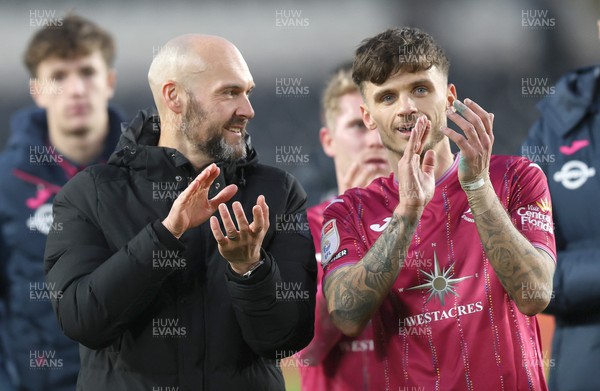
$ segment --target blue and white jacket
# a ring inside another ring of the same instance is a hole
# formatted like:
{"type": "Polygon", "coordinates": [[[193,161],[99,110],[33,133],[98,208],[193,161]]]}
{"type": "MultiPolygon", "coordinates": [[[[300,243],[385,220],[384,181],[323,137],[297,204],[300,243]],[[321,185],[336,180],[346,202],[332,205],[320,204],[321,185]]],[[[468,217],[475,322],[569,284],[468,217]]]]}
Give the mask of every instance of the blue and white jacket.
{"type": "Polygon", "coordinates": [[[556,317],[556,329],[553,341],[552,358],[546,360],[550,367],[549,389],[564,391],[575,390],[580,391],[598,389],[597,371],[600,358],[600,267],[600,65],[569,72],[558,81],[553,92],[537,105],[541,115],[530,131],[528,138],[522,146],[521,154],[538,164],[547,176],[553,205],[553,214],[558,255],[554,283],[553,299],[546,311],[556,317]]]}

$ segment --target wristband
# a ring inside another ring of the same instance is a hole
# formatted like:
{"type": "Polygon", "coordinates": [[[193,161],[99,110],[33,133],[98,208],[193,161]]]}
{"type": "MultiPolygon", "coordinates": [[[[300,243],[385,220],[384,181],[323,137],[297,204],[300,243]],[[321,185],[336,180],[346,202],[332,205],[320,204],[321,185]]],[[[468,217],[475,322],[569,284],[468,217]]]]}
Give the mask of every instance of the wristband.
{"type": "Polygon", "coordinates": [[[475,191],[470,191],[463,187],[466,194],[468,203],[471,209],[471,214],[475,217],[482,215],[491,209],[498,198],[490,182],[482,179],[470,184],[471,190],[477,190],[475,191]],[[485,184],[479,188],[478,182],[482,181],[485,184]],[[477,186],[473,185],[477,183],[477,186]]]}
{"type": "Polygon", "coordinates": [[[472,182],[465,183],[461,183],[462,188],[466,191],[471,191],[476,190],[482,188],[485,184],[485,179],[481,178],[477,180],[472,182]]]}

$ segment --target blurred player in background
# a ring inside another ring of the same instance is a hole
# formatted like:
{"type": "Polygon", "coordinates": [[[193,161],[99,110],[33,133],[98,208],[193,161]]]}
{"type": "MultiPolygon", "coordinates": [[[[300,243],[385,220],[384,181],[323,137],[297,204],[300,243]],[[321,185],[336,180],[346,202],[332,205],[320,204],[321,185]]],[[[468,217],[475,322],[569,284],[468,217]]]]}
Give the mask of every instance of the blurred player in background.
{"type": "Polygon", "coordinates": [[[42,390],[74,390],[79,368],[78,344],[64,336],[58,325],[50,304],[51,294],[44,278],[43,261],[45,241],[53,222],[52,203],[56,194],[69,179],[88,165],[105,162],[114,150],[120,133],[121,114],[108,104],[114,93],[116,78],[114,69],[115,47],[112,36],[92,22],[76,15],[69,15],[51,22],[33,36],[25,52],[24,61],[30,75],[30,94],[38,107],[21,110],[12,117],[11,134],[5,150],[0,156],[0,276],[2,292],[0,306],[0,334],[6,370],[15,389],[35,391],[42,390]]]}
{"type": "MultiPolygon", "coordinates": [[[[357,86],[352,79],[350,65],[339,69],[328,82],[322,97],[322,120],[324,125],[320,131],[320,139],[324,151],[334,162],[339,195],[354,187],[365,187],[377,177],[390,175],[391,170],[377,129],[368,129],[363,122],[360,107],[362,100],[357,86]]],[[[323,296],[321,286],[322,268],[318,267],[318,272],[315,335],[308,347],[301,351],[298,355],[304,365],[300,366],[302,390],[321,390],[380,389],[380,379],[372,377],[369,373],[369,362],[374,359],[372,330],[368,325],[362,334],[356,338],[346,337],[332,324],[327,311],[327,304],[323,296]]],[[[324,208],[332,201],[328,200],[307,210],[309,225],[319,260],[321,244],[320,242],[324,208]]]]}

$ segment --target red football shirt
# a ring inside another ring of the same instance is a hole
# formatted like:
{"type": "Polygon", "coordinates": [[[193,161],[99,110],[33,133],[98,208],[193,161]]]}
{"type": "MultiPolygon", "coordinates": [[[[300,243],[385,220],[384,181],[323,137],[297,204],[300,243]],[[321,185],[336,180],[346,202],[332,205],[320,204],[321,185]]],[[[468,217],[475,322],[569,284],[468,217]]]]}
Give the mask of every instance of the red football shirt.
{"type": "MultiPolygon", "coordinates": [[[[369,362],[369,374],[383,380],[382,390],[546,390],[537,318],[523,315],[500,283],[484,251],[464,192],[460,186],[457,173],[458,155],[451,168],[437,180],[435,194],[425,209],[415,231],[404,265],[389,294],[371,320],[374,336],[374,353],[378,360],[369,362]]],[[[378,178],[365,189],[353,189],[332,201],[324,212],[324,224],[322,232],[322,263],[326,276],[339,267],[359,262],[386,227],[399,198],[397,182],[392,174],[389,178],[378,178]]],[[[556,259],[550,199],[546,179],[540,168],[521,157],[493,156],[490,165],[490,178],[497,195],[517,228],[534,246],[543,250],[556,259]]]]}

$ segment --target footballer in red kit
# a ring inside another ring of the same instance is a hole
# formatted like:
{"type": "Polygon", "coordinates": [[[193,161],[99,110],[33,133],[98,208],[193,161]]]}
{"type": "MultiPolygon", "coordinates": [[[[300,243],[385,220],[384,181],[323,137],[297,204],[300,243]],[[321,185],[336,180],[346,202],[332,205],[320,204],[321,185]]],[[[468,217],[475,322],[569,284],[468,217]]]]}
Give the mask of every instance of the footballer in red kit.
{"type": "Polygon", "coordinates": [[[321,238],[322,266],[324,270],[323,289],[332,323],[347,336],[356,337],[368,326],[372,329],[375,360],[370,361],[368,371],[382,382],[379,390],[547,390],[536,314],[542,311],[550,302],[556,255],[550,197],[545,176],[539,167],[523,157],[492,156],[494,116],[471,99],[459,100],[455,86],[448,82],[449,62],[443,50],[430,35],[414,28],[396,28],[364,40],[356,51],[352,77],[363,95],[362,115],[367,128],[378,129],[394,172],[389,177],[376,179],[365,189],[352,189],[332,201],[325,210],[321,238]],[[447,126],[448,119],[461,129],[461,134],[447,126]],[[458,147],[459,153],[451,153],[450,140],[458,147]]]}
{"type": "MultiPolygon", "coordinates": [[[[391,391],[407,387],[423,387],[427,390],[537,390],[544,389],[543,366],[536,319],[521,314],[499,281],[485,256],[466,197],[460,187],[457,174],[459,154],[450,168],[437,182],[435,194],[425,209],[413,236],[403,267],[389,294],[371,321],[375,335],[374,348],[379,359],[368,370],[372,377],[380,377],[391,391]]],[[[397,183],[393,175],[387,178],[378,178],[364,190],[356,189],[333,200],[324,213],[322,265],[325,271],[325,280],[334,269],[359,261],[381,234],[390,220],[399,195],[397,183]]],[[[490,168],[492,185],[515,225],[534,246],[555,256],[548,189],[542,171],[534,164],[521,157],[493,156],[490,168]]],[[[525,293],[532,295],[544,293],[533,289],[525,293]]]]}

